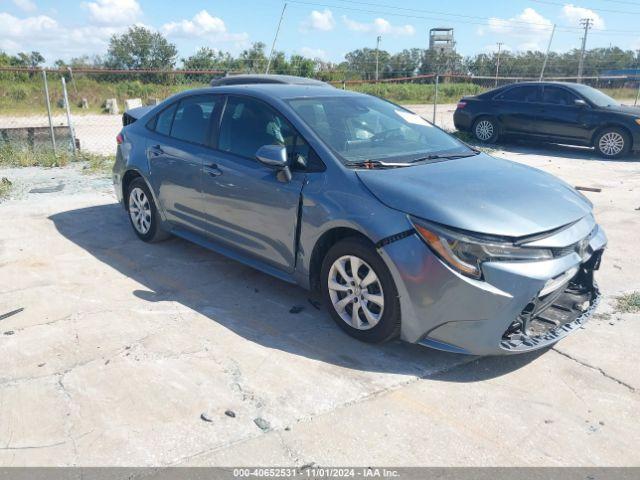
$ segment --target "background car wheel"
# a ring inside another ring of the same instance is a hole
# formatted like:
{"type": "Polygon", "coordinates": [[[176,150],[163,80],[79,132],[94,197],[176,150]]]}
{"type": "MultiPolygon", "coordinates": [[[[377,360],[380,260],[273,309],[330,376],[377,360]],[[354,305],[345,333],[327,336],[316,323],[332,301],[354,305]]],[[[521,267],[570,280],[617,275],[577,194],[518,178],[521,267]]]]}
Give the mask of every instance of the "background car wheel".
{"type": "Polygon", "coordinates": [[[496,120],[490,117],[480,117],[474,122],[472,131],[475,138],[481,142],[486,143],[494,143],[498,140],[499,132],[499,126],[496,120]]]}
{"type": "Polygon", "coordinates": [[[131,182],[128,189],[127,200],[127,209],[132,226],[137,236],[142,240],[146,242],[157,242],[167,238],[169,234],[161,228],[161,220],[152,196],[145,182],[142,178],[137,178],[131,182]]]}
{"type": "Polygon", "coordinates": [[[603,129],[597,136],[594,145],[597,152],[604,158],[621,158],[629,153],[631,146],[631,142],[629,134],[621,129],[612,127],[603,129]]]}
{"type": "Polygon", "coordinates": [[[388,341],[398,336],[400,332],[400,306],[396,286],[387,267],[372,245],[362,239],[353,237],[342,240],[334,245],[324,258],[321,270],[321,283],[323,298],[334,321],[347,333],[353,337],[366,342],[377,343],[388,341]]]}

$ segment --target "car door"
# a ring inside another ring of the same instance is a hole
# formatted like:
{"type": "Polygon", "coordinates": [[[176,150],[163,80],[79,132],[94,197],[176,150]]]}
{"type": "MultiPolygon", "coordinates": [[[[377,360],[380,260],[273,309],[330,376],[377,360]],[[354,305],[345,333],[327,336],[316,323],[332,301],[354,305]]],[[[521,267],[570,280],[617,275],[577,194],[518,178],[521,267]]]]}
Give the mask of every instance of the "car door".
{"type": "Polygon", "coordinates": [[[536,125],[538,134],[557,139],[588,140],[590,130],[585,121],[590,111],[589,105],[576,105],[574,102],[580,98],[568,89],[560,86],[550,85],[543,86],[542,101],[538,109],[538,119],[536,125]]]}
{"type": "Polygon", "coordinates": [[[201,212],[202,170],[205,158],[210,152],[211,124],[216,105],[222,101],[224,97],[211,95],[193,95],[182,98],[159,113],[149,126],[153,130],[147,141],[147,155],[151,174],[150,181],[155,192],[160,207],[170,222],[185,227],[202,232],[204,228],[201,212]]]}
{"type": "Polygon", "coordinates": [[[531,134],[535,133],[535,124],[536,120],[535,111],[536,106],[540,98],[540,88],[536,85],[522,85],[513,87],[500,94],[494,99],[496,115],[502,127],[504,133],[508,133],[531,134]]]}
{"type": "Polygon", "coordinates": [[[203,216],[206,220],[208,235],[214,240],[225,244],[243,254],[255,257],[283,271],[293,271],[295,264],[295,246],[300,196],[306,173],[292,168],[292,178],[288,182],[275,170],[257,161],[254,153],[263,145],[286,145],[291,159],[301,139],[286,119],[274,109],[265,103],[249,96],[229,96],[223,109],[217,134],[215,151],[211,153],[203,168],[202,192],[203,204],[203,216]]]}

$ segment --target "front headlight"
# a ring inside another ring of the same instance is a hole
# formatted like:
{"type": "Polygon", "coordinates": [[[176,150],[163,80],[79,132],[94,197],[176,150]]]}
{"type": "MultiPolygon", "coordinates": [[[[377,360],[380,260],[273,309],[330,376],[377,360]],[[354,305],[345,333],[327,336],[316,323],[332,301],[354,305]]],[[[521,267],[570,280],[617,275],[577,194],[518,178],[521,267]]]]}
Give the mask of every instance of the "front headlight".
{"type": "Polygon", "coordinates": [[[512,243],[496,239],[475,237],[469,234],[459,232],[437,225],[432,224],[415,218],[410,218],[417,232],[434,253],[448,265],[462,274],[478,279],[482,277],[481,265],[485,262],[492,261],[534,261],[547,260],[553,258],[552,252],[546,249],[517,246],[512,243]]]}

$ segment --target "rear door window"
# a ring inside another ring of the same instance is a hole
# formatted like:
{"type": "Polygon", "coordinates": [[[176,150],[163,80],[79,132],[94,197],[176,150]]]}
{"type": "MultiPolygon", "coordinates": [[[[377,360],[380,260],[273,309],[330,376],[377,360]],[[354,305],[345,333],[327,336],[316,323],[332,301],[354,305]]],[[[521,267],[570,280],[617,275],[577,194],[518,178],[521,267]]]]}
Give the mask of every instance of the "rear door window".
{"type": "Polygon", "coordinates": [[[155,123],[155,131],[163,135],[170,135],[171,127],[176,109],[177,107],[177,103],[174,104],[165,109],[159,114],[157,115],[155,123]]]}
{"type": "Polygon", "coordinates": [[[507,101],[524,102],[528,103],[535,102],[539,102],[539,87],[535,86],[522,86],[516,87],[510,89],[498,96],[498,99],[507,101]]]}
{"type": "Polygon", "coordinates": [[[551,86],[545,86],[543,94],[543,102],[550,104],[566,106],[571,106],[575,105],[576,96],[567,90],[563,88],[551,86]]]}
{"type": "Polygon", "coordinates": [[[211,131],[211,119],[217,102],[219,97],[212,95],[198,95],[183,98],[179,103],[172,123],[170,135],[174,138],[196,144],[203,145],[208,145],[211,131]]]}

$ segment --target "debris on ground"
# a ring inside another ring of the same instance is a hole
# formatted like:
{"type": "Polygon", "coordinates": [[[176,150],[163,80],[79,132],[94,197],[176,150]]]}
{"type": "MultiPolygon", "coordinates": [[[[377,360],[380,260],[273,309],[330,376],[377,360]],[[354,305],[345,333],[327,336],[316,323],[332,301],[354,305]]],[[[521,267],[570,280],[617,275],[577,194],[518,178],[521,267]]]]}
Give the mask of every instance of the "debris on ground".
{"type": "Polygon", "coordinates": [[[42,363],[38,364],[38,367],[40,368],[46,365],[46,363],[42,363]]]}
{"type": "Polygon", "coordinates": [[[7,331],[5,331],[4,334],[5,335],[7,336],[14,335],[15,332],[11,330],[7,331]]]}
{"type": "Polygon", "coordinates": [[[601,188],[591,187],[577,186],[573,187],[577,190],[592,192],[600,193],[602,190],[601,188]]]}
{"type": "Polygon", "coordinates": [[[297,314],[303,311],[304,309],[304,307],[299,305],[294,305],[289,311],[289,313],[293,314],[297,314]]]}
{"type": "Polygon", "coordinates": [[[21,307],[22,308],[19,308],[1,315],[0,316],[0,320],[3,320],[19,313],[23,311],[25,309],[21,307]]]}
{"type": "Polygon", "coordinates": [[[231,418],[235,418],[236,416],[235,412],[231,410],[227,410],[223,413],[225,413],[225,415],[231,418]]]}
{"type": "Polygon", "coordinates": [[[321,302],[318,301],[310,298],[308,298],[308,301],[315,309],[320,310],[321,308],[321,302]]]}
{"type": "Polygon", "coordinates": [[[53,193],[62,191],[64,189],[65,185],[64,183],[60,182],[58,185],[46,187],[34,188],[30,190],[29,189],[29,193],[34,194],[38,194],[53,193]]]}
{"type": "Polygon", "coordinates": [[[262,430],[267,432],[270,428],[270,426],[269,422],[264,419],[260,417],[258,417],[254,419],[254,423],[262,430]]]}
{"type": "Polygon", "coordinates": [[[213,421],[206,412],[202,412],[200,416],[201,420],[211,423],[213,421]]]}

